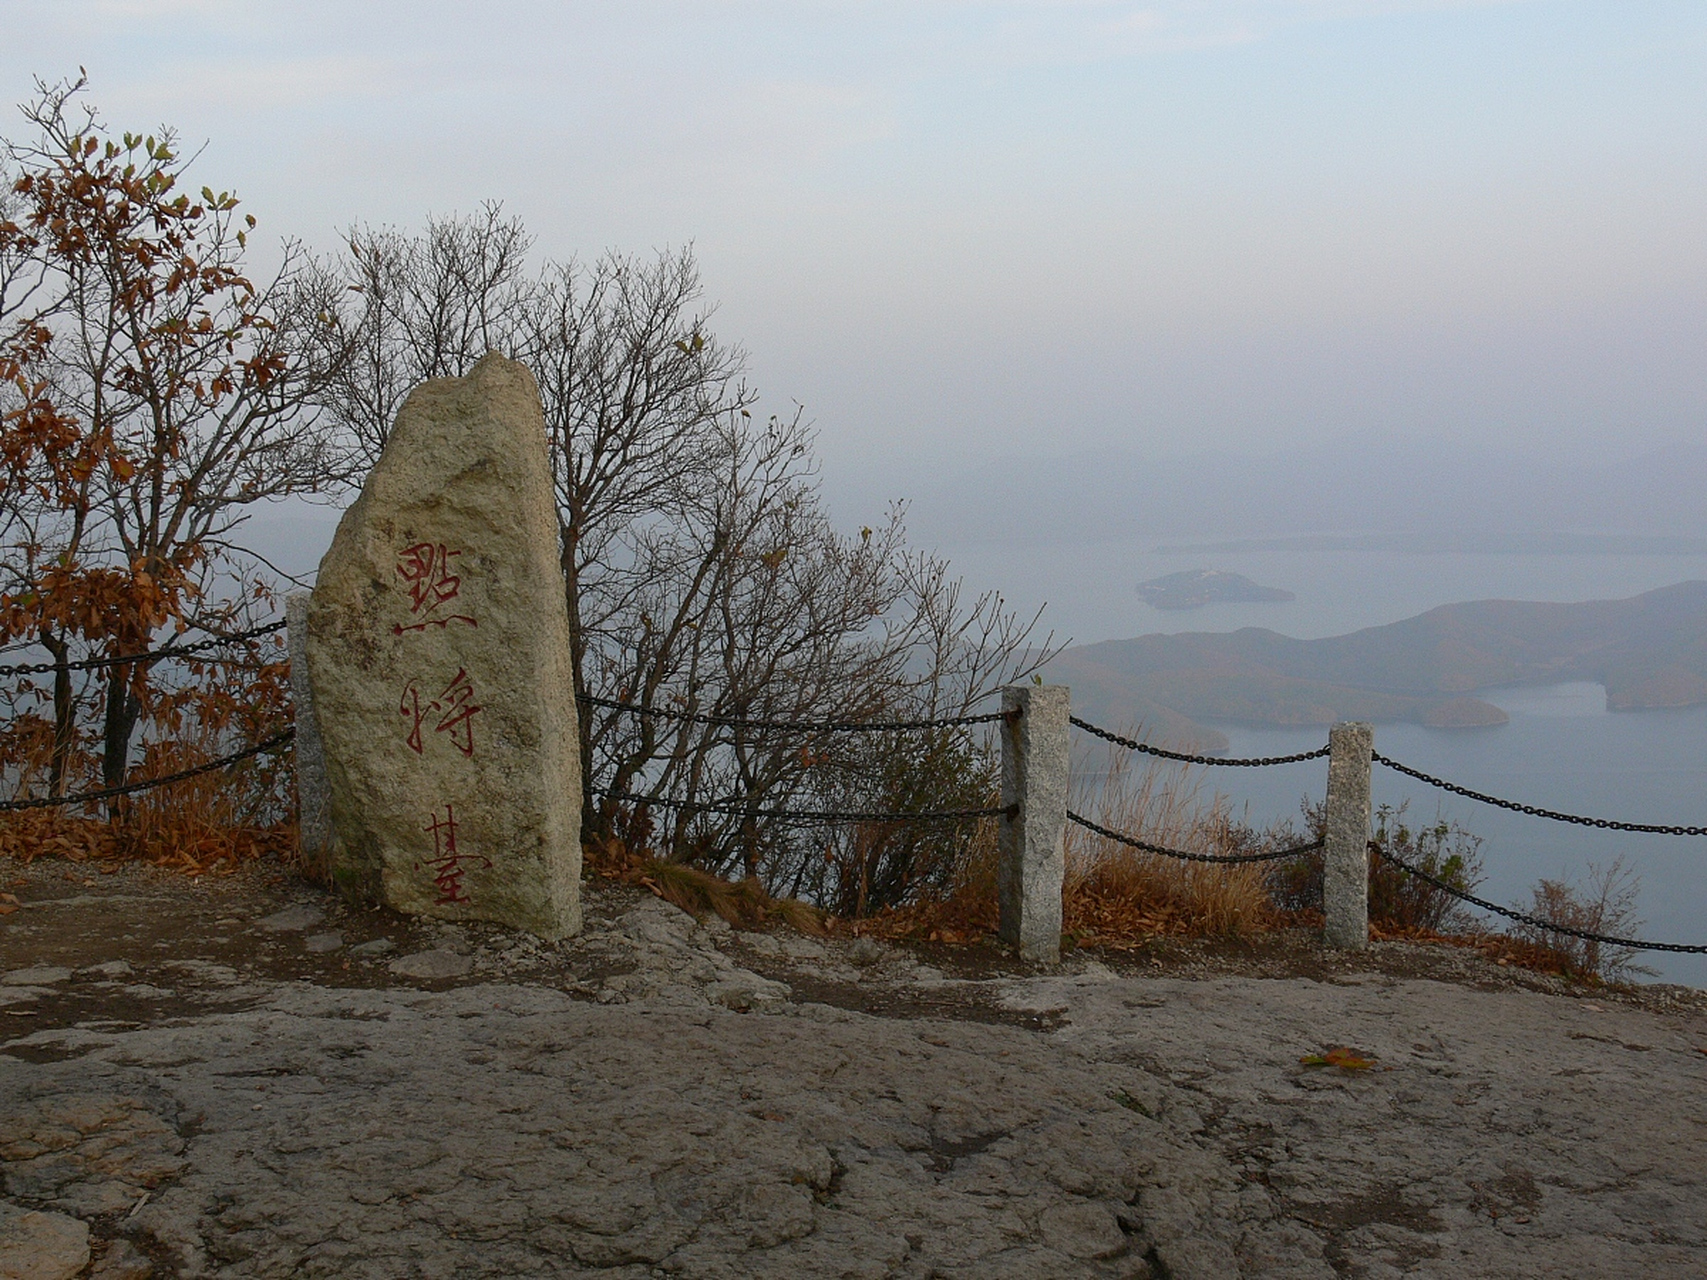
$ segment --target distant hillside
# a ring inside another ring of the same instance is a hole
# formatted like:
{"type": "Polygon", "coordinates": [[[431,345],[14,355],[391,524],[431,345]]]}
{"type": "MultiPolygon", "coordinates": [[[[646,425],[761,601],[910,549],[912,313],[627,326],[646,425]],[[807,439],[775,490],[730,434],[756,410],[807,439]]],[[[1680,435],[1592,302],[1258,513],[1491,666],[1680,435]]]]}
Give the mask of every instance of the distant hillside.
{"type": "Polygon", "coordinates": [[[1687,582],[1623,600],[1564,604],[1488,600],[1443,606],[1404,621],[1336,637],[1304,641],[1255,627],[1232,632],[1153,635],[1068,649],[1050,664],[1046,678],[1071,685],[1077,713],[1114,727],[1142,724],[1149,737],[1209,750],[1224,749],[1226,739],[1203,721],[1260,726],[1328,725],[1338,720],[1410,721],[1437,727],[1467,727],[1505,723],[1503,711],[1473,696],[1477,691],[1511,685],[1590,681],[1606,686],[1608,707],[1619,711],[1707,704],[1707,582],[1687,582]]]}

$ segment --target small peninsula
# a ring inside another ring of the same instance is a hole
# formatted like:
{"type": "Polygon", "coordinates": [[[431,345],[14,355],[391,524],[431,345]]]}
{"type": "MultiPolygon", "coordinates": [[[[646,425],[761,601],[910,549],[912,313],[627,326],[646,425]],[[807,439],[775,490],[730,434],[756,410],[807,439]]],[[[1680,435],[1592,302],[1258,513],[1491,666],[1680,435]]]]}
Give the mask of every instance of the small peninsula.
{"type": "Polygon", "coordinates": [[[1173,573],[1138,585],[1137,592],[1146,602],[1159,609],[1180,610],[1197,608],[1214,603],[1287,602],[1295,599],[1294,594],[1285,590],[1263,586],[1238,573],[1208,569],[1199,569],[1173,573]]]}

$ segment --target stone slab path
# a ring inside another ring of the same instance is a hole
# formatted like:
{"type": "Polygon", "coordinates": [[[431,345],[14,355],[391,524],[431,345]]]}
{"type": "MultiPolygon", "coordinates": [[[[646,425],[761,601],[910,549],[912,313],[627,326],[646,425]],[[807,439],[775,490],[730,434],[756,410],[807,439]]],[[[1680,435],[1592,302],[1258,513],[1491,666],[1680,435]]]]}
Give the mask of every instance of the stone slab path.
{"type": "Polygon", "coordinates": [[[549,945],[486,926],[442,926],[344,907],[297,882],[251,874],[218,884],[0,862],[0,882],[24,904],[0,923],[0,1276],[1080,1277],[1701,1276],[1707,1269],[1707,1011],[1692,993],[1573,996],[1503,973],[1419,976],[1414,947],[1314,965],[1309,976],[1269,977],[1222,963],[1151,965],[1072,959],[1055,975],[996,965],[976,973],[865,939],[820,940],[708,926],[631,889],[591,888],[583,937],[549,945]],[[1368,1071],[1305,1066],[1300,1057],[1336,1045],[1354,1046],[1375,1063],[1368,1071]]]}

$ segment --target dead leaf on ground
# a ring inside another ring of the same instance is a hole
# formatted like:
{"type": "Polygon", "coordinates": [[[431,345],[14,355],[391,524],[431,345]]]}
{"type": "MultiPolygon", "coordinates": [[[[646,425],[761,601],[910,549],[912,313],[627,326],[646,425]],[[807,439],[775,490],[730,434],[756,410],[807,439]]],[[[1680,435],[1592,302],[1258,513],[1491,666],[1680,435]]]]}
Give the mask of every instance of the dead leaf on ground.
{"type": "Polygon", "coordinates": [[[8,915],[18,910],[22,904],[15,895],[8,893],[0,893],[0,915],[8,915]]]}
{"type": "Polygon", "coordinates": [[[1308,1054],[1301,1057],[1300,1062],[1306,1066],[1331,1066],[1350,1071],[1372,1069],[1376,1064],[1376,1059],[1350,1047],[1334,1046],[1321,1053],[1308,1054]]]}

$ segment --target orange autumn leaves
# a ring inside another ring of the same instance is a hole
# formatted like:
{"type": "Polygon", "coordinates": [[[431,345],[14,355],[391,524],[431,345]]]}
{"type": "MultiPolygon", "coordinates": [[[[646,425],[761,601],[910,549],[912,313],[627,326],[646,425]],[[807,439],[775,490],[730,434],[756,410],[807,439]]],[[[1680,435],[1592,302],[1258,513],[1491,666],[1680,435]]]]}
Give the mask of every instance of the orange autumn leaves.
{"type": "MultiPolygon", "coordinates": [[[[243,632],[276,607],[259,564],[232,537],[248,504],[315,487],[326,477],[326,459],[314,448],[311,369],[328,369],[294,248],[274,281],[257,288],[242,261],[253,218],[238,214],[235,196],[203,186],[199,199],[183,191],[184,166],[171,134],[109,136],[76,82],[39,86],[23,113],[36,139],[0,142],[13,181],[0,194],[0,644],[30,663],[45,655],[52,670],[0,686],[0,785],[9,799],[43,799],[114,788],[213,761],[271,735],[290,722],[282,646],[240,643],[196,661],[110,661],[188,639],[243,632]]],[[[5,816],[0,848],[85,858],[140,856],[204,869],[271,844],[290,811],[288,765],[265,757],[170,787],[169,791],[5,816]]]]}
{"type": "Polygon", "coordinates": [[[1333,1046],[1322,1052],[1306,1054],[1299,1059],[1301,1064],[1308,1067],[1330,1067],[1345,1071],[1368,1071],[1377,1067],[1378,1059],[1355,1049],[1345,1046],[1333,1046]]]}

